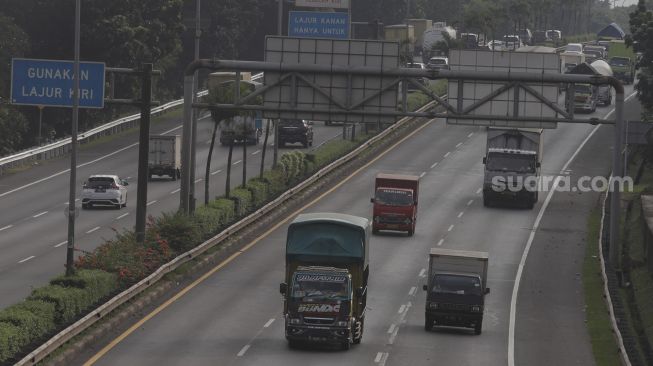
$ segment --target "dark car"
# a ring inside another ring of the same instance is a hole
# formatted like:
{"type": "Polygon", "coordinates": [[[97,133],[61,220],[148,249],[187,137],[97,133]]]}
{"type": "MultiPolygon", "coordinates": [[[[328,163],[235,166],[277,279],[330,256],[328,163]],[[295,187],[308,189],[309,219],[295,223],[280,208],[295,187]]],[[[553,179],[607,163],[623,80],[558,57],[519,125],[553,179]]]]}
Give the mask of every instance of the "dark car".
{"type": "Polygon", "coordinates": [[[278,143],[280,147],[284,147],[286,143],[300,143],[305,147],[312,146],[313,140],[313,136],[312,123],[305,120],[297,119],[281,119],[278,128],[278,143]]]}

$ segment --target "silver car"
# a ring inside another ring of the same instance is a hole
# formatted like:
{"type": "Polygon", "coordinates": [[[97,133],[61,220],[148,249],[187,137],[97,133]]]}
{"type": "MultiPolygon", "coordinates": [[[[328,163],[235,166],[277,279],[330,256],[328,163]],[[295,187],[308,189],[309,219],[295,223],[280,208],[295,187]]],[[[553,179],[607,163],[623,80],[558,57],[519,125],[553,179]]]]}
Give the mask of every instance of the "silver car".
{"type": "Polygon", "coordinates": [[[95,205],[112,206],[118,209],[127,205],[127,187],[128,183],[124,180],[120,179],[117,175],[91,175],[83,185],[82,198],[82,209],[92,208],[95,205]]]}

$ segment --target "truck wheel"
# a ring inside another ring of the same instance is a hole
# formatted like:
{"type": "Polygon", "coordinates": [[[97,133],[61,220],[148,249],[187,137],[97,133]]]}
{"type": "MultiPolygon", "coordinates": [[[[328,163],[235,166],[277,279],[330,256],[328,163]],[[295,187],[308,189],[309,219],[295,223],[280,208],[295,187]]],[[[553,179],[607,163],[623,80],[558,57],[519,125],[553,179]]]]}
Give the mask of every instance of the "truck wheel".
{"type": "Polygon", "coordinates": [[[477,322],[479,323],[476,323],[474,328],[474,332],[476,335],[480,335],[482,332],[482,322],[477,322]]]}
{"type": "Polygon", "coordinates": [[[430,331],[432,329],[433,323],[432,319],[428,317],[426,317],[424,327],[425,331],[430,331]]]}
{"type": "Polygon", "coordinates": [[[341,349],[344,350],[349,350],[351,346],[351,344],[349,340],[342,342],[341,345],[341,349]]]}
{"type": "Polygon", "coordinates": [[[407,231],[407,235],[410,237],[414,235],[414,228],[412,228],[407,231]]]}
{"type": "Polygon", "coordinates": [[[363,327],[363,320],[359,321],[356,321],[355,324],[353,331],[353,336],[352,336],[354,345],[355,344],[360,344],[362,339],[363,327]]]}

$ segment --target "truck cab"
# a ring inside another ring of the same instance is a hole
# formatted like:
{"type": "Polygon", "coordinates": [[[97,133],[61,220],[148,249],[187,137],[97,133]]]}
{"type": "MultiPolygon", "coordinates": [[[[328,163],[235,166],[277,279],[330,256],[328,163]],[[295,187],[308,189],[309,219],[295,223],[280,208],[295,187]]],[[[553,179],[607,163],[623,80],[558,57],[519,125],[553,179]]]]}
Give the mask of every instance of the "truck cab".
{"type": "Polygon", "coordinates": [[[423,285],[423,289],[426,293],[425,316],[425,330],[429,331],[436,325],[454,326],[472,328],[477,335],[481,334],[485,302],[485,295],[491,292],[487,285],[488,253],[471,251],[455,250],[440,248],[432,248],[429,254],[429,268],[427,284],[423,285]]]}
{"type": "Polygon", "coordinates": [[[374,197],[370,200],[373,204],[373,217],[372,230],[376,235],[381,230],[385,230],[406,231],[409,237],[414,234],[416,225],[417,215],[417,208],[419,189],[419,177],[410,175],[378,173],[376,177],[375,182],[375,186],[374,197]]]}
{"type": "Polygon", "coordinates": [[[486,154],[483,158],[484,170],[483,199],[484,206],[488,207],[498,200],[509,200],[524,203],[528,208],[532,209],[538,200],[539,190],[540,169],[542,153],[542,129],[524,128],[515,129],[505,128],[488,128],[486,154]]]}
{"type": "Polygon", "coordinates": [[[596,111],[598,100],[598,87],[594,85],[588,84],[574,84],[574,98],[573,103],[574,111],[579,112],[586,112],[591,113],[596,111]]]}
{"type": "Polygon", "coordinates": [[[309,342],[339,345],[343,349],[349,349],[352,344],[360,343],[363,336],[369,272],[369,220],[360,217],[336,213],[314,213],[300,215],[289,225],[286,246],[286,263],[285,280],[281,283],[279,289],[284,299],[285,336],[291,348],[299,342],[309,342]]]}

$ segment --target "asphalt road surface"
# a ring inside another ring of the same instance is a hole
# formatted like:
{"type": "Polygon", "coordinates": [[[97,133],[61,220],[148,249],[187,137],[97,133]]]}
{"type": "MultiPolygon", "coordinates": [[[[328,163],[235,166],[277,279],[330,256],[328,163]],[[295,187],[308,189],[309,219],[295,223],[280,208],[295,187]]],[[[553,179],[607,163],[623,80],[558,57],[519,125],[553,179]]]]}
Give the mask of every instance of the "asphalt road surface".
{"type": "MultiPolygon", "coordinates": [[[[68,220],[64,213],[68,208],[70,158],[63,158],[42,164],[21,172],[0,177],[0,207],[4,208],[0,220],[0,294],[0,308],[16,303],[28,295],[32,288],[46,284],[49,279],[65,271],[67,231],[68,220]]],[[[75,225],[75,247],[85,251],[92,250],[107,239],[115,238],[115,232],[135,226],[137,180],[138,131],[110,138],[105,142],[85,145],[79,150],[77,176],[77,197],[81,195],[82,183],[92,174],[116,174],[129,181],[127,207],[122,209],[102,208],[81,211],[75,225]]],[[[156,216],[162,212],[175,211],[179,206],[179,181],[172,181],[165,177],[158,179],[148,183],[147,213],[156,216]]],[[[210,118],[202,118],[198,125],[197,159],[195,189],[198,206],[204,202],[204,179],[206,162],[213,125],[210,118]]],[[[224,191],[228,148],[220,145],[216,138],[210,177],[210,197],[220,196],[224,191]]],[[[323,123],[315,123],[313,148],[329,139],[341,138],[342,126],[325,127],[323,123]]],[[[181,123],[179,117],[169,116],[152,125],[152,134],[181,134],[181,123]]],[[[252,178],[259,173],[263,137],[257,146],[247,146],[247,175],[252,178]]],[[[243,158],[242,145],[236,145],[233,152],[231,186],[235,187],[241,184],[243,158]]],[[[266,155],[266,166],[271,166],[274,140],[271,135],[266,155]]],[[[295,149],[302,149],[298,143],[279,149],[279,154],[295,149]]],[[[78,200],[77,207],[82,205],[78,200]]]]}
{"type": "MultiPolygon", "coordinates": [[[[367,364],[390,365],[566,365],[591,363],[591,350],[583,324],[582,293],[576,274],[581,268],[582,246],[559,250],[566,242],[557,243],[550,230],[576,245],[574,238],[582,239],[588,202],[583,199],[584,210],[569,209],[577,197],[543,194],[533,210],[513,208],[484,208],[481,199],[485,134],[482,128],[445,125],[443,120],[432,120],[402,143],[329,191],[317,202],[301,212],[338,212],[370,217],[374,176],[379,172],[403,172],[421,175],[420,202],[416,234],[412,237],[397,235],[378,235],[371,238],[368,310],[362,343],[347,351],[320,347],[292,350],[288,348],[284,336],[281,299],[278,288],[283,279],[285,238],[288,221],[284,223],[181,296],[129,331],[106,340],[107,348],[90,349],[78,363],[158,365],[356,365],[367,364]],[[482,335],[476,336],[468,329],[438,328],[426,333],[423,326],[425,296],[421,288],[424,283],[429,248],[438,247],[490,252],[489,285],[482,335]],[[528,248],[531,252],[524,264],[521,259],[528,248]],[[522,282],[518,292],[513,291],[518,279],[522,282]],[[580,230],[568,229],[571,224],[580,230]]],[[[557,129],[544,132],[543,175],[557,175],[574,168],[574,175],[607,173],[611,160],[603,158],[611,149],[610,126],[597,127],[583,124],[561,124],[557,129]]],[[[600,108],[593,116],[605,117],[613,107],[600,108]]]]}

